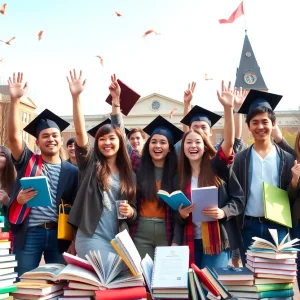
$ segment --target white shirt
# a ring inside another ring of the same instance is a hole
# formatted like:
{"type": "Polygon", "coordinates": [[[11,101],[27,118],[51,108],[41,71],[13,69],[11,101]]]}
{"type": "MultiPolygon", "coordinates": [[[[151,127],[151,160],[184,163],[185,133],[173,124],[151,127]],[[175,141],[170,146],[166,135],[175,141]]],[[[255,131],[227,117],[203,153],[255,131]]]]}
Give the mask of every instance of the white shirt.
{"type": "Polygon", "coordinates": [[[274,145],[272,149],[264,159],[257,153],[253,147],[251,151],[252,161],[252,175],[249,192],[249,195],[245,212],[246,215],[256,217],[263,217],[264,215],[263,187],[263,182],[265,182],[278,187],[279,179],[279,173],[277,161],[277,151],[274,145]]]}
{"type": "MultiPolygon", "coordinates": [[[[194,239],[202,239],[201,222],[193,222],[194,228],[194,239]]],[[[198,182],[198,178],[192,177],[191,178],[191,189],[197,188],[198,182]]]]}

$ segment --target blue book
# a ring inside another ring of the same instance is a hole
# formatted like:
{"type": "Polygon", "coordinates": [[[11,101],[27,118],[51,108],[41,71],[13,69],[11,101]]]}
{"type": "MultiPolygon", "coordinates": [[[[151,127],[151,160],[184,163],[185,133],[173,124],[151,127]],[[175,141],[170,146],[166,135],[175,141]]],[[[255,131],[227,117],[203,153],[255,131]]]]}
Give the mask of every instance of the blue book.
{"type": "Polygon", "coordinates": [[[47,179],[45,176],[38,176],[34,177],[24,177],[20,179],[20,183],[23,190],[30,188],[32,188],[37,191],[37,195],[29,201],[27,202],[27,206],[30,207],[47,206],[51,206],[52,204],[50,193],[50,191],[47,179]]]}
{"type": "Polygon", "coordinates": [[[160,189],[157,193],[160,198],[170,206],[173,210],[178,211],[178,209],[181,204],[183,204],[183,208],[187,207],[187,206],[191,205],[191,203],[188,199],[182,192],[178,190],[173,192],[170,195],[167,191],[161,190],[160,189]]]}
{"type": "Polygon", "coordinates": [[[0,215],[0,222],[5,222],[5,216],[4,215],[0,215]]]}
{"type": "Polygon", "coordinates": [[[242,280],[254,280],[254,275],[252,271],[245,267],[241,267],[237,268],[235,267],[229,266],[227,267],[214,267],[213,270],[217,277],[221,282],[225,280],[226,281],[231,280],[229,281],[242,280]]]}

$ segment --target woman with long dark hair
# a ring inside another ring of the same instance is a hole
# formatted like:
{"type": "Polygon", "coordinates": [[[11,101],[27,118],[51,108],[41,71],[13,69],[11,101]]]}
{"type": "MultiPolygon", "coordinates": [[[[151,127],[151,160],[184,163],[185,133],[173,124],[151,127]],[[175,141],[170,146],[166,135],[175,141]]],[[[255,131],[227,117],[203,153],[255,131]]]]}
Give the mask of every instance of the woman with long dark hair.
{"type": "Polygon", "coordinates": [[[158,189],[164,190],[170,193],[178,189],[176,182],[177,168],[177,158],[174,145],[182,137],[182,131],[160,116],[159,116],[143,130],[150,136],[144,146],[141,159],[140,171],[137,174],[137,208],[138,216],[136,222],[131,228],[131,233],[136,246],[141,256],[144,257],[148,253],[153,259],[155,247],[160,246],[182,245],[183,228],[179,221],[180,219],[178,212],[175,212],[157,196],[158,189]]]}
{"type": "Polygon", "coordinates": [[[81,70],[78,79],[75,71],[70,73],[70,79],[68,79],[73,100],[73,114],[76,137],[76,157],[79,170],[80,186],[73,206],[69,216],[69,223],[77,229],[75,247],[77,254],[83,258],[91,250],[100,250],[103,260],[106,261],[108,253],[114,251],[110,244],[110,242],[120,230],[127,227],[127,223],[134,222],[136,217],[135,200],[135,196],[136,192],[135,187],[134,176],[129,157],[126,150],[126,144],[123,134],[119,128],[113,125],[107,124],[99,128],[95,136],[94,148],[90,146],[87,134],[85,130],[85,123],[81,108],[79,96],[84,88],[85,82],[81,78],[81,70]],[[120,203],[119,212],[128,219],[118,219],[116,200],[127,200],[129,203],[120,203]]]}

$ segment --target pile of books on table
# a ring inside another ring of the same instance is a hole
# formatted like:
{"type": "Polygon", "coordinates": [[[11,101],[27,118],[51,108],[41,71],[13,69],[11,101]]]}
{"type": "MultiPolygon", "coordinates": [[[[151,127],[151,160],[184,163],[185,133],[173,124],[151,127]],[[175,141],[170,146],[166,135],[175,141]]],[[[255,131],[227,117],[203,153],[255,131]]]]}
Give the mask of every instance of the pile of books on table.
{"type": "Polygon", "coordinates": [[[239,299],[262,299],[266,298],[287,299],[292,299],[294,294],[293,289],[293,284],[296,279],[297,269],[296,259],[298,250],[292,247],[300,240],[296,239],[286,242],[288,234],[279,245],[277,231],[273,229],[268,229],[275,243],[275,245],[263,239],[255,237],[253,239],[254,241],[247,251],[246,256],[246,268],[230,268],[226,269],[216,268],[216,272],[219,280],[223,283],[231,294],[239,299]]]}
{"type": "Polygon", "coordinates": [[[23,274],[20,278],[20,282],[16,283],[17,289],[12,295],[15,299],[33,300],[37,300],[56,299],[63,294],[63,289],[67,283],[64,279],[61,280],[58,278],[60,273],[65,269],[65,265],[61,264],[46,264],[23,274]]]}
{"type": "Polygon", "coordinates": [[[12,299],[9,294],[10,293],[16,291],[16,287],[14,283],[16,281],[17,275],[14,269],[17,265],[17,261],[15,259],[15,255],[10,253],[11,243],[9,240],[9,232],[2,232],[2,228],[4,228],[5,224],[5,216],[0,215],[0,220],[0,299],[12,299]]]}

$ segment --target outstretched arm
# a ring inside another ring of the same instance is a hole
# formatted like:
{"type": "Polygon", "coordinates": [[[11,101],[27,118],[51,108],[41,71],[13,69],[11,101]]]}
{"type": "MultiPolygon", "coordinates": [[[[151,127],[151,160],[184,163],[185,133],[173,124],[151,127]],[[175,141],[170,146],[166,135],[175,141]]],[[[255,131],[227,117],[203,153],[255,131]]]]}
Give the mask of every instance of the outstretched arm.
{"type": "Polygon", "coordinates": [[[83,116],[80,100],[80,95],[84,89],[86,81],[87,80],[82,80],[82,73],[81,69],[78,77],[74,68],[73,73],[71,70],[70,73],[70,79],[67,75],[67,81],[68,79],[69,86],[73,101],[73,118],[76,136],[76,142],[79,147],[84,147],[88,142],[88,137],[85,129],[85,125],[84,114],[83,116]]]}
{"type": "Polygon", "coordinates": [[[10,104],[8,120],[8,137],[10,144],[12,155],[14,159],[18,161],[20,158],[24,149],[24,144],[21,138],[20,133],[21,128],[20,125],[20,105],[21,97],[24,96],[25,90],[27,86],[26,82],[23,86],[23,73],[18,72],[17,75],[13,72],[13,78],[9,77],[8,83],[10,92],[11,103],[10,104]]]}
{"type": "Polygon", "coordinates": [[[233,91],[231,91],[231,82],[229,82],[227,89],[224,84],[224,81],[222,81],[221,92],[221,94],[218,90],[217,93],[218,99],[223,106],[224,110],[224,140],[221,145],[223,151],[226,157],[228,157],[232,155],[234,142],[234,137],[235,133],[234,124],[233,110],[234,96],[233,91]]]}
{"type": "MultiPolygon", "coordinates": [[[[184,93],[184,116],[185,116],[190,112],[191,108],[191,102],[193,98],[193,94],[195,90],[196,84],[196,82],[193,82],[188,84],[188,88],[184,93]]],[[[181,125],[183,126],[183,131],[186,132],[189,130],[189,126],[185,125],[181,125]]]]}
{"type": "Polygon", "coordinates": [[[241,86],[239,89],[235,88],[234,93],[234,110],[235,112],[234,116],[235,134],[235,138],[237,139],[241,139],[242,137],[243,116],[244,115],[236,113],[239,110],[243,103],[248,93],[248,91],[247,90],[243,90],[241,86]]]}

